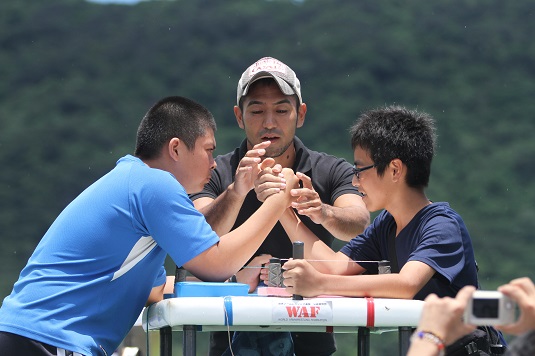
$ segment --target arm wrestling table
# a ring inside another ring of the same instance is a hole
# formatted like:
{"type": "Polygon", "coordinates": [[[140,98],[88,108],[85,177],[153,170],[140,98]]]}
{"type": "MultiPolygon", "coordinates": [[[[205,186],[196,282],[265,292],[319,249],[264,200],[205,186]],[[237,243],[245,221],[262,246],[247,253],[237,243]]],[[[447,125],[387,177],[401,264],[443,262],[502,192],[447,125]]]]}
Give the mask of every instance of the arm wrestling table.
{"type": "Polygon", "coordinates": [[[183,355],[187,356],[196,354],[196,331],[289,331],[358,333],[358,356],[369,356],[369,340],[370,330],[387,331],[398,327],[399,335],[399,355],[407,354],[412,327],[417,327],[424,301],[397,299],[328,297],[322,297],[300,300],[278,297],[248,296],[228,296],[224,297],[185,297],[169,298],[152,305],[143,311],[142,326],[147,331],[160,330],[160,356],[172,356],[172,330],[183,330],[183,355]]]}

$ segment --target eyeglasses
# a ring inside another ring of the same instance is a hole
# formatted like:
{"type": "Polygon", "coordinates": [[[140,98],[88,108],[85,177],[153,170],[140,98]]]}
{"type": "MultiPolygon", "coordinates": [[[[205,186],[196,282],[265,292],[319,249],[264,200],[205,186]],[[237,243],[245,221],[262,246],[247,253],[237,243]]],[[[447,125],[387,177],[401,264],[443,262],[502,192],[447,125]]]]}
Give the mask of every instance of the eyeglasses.
{"type": "Polygon", "coordinates": [[[376,164],[374,164],[360,168],[356,168],[356,166],[353,166],[353,172],[357,179],[360,179],[360,173],[362,172],[373,168],[376,167],[376,164]]]}

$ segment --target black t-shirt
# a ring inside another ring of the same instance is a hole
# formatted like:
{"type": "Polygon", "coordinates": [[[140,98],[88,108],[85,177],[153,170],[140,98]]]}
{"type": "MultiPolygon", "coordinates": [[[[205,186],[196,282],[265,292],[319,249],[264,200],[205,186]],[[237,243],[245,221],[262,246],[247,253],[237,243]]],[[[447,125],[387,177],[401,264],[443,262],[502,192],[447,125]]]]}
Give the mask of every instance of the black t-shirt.
{"type": "MultiPolygon", "coordinates": [[[[311,178],[313,186],[323,202],[330,205],[340,196],[346,194],[357,194],[357,189],[352,184],[352,166],[345,160],[323,153],[310,150],[296,137],[294,141],[296,152],[296,159],[292,169],[296,172],[302,172],[311,178]]],[[[247,150],[246,140],[244,140],[239,148],[227,154],[216,157],[217,167],[212,173],[212,177],[209,183],[204,187],[203,191],[190,196],[192,200],[202,197],[209,197],[214,199],[225,191],[234,180],[234,176],[240,160],[244,157],[247,150]]],[[[292,257],[292,244],[281,224],[277,223],[258,250],[257,254],[270,254],[275,257],[284,259],[292,257]]],[[[256,193],[251,189],[244,202],[236,219],[233,229],[243,224],[262,204],[256,197],[256,193]]],[[[305,216],[299,216],[304,224],[321,240],[330,246],[335,238],[320,224],[316,224],[305,216]]]]}
{"type": "MultiPolygon", "coordinates": [[[[323,153],[310,150],[296,137],[294,141],[296,156],[292,169],[296,172],[301,172],[310,177],[314,188],[324,203],[332,205],[337,198],[345,194],[357,194],[358,190],[352,184],[353,171],[351,165],[345,160],[323,153]]],[[[201,197],[209,197],[214,199],[225,191],[233,181],[239,162],[245,155],[247,151],[247,143],[245,139],[241,145],[232,152],[216,157],[217,167],[212,173],[211,181],[206,184],[202,192],[190,195],[192,201],[201,197]]],[[[297,356],[329,355],[337,351],[333,333],[319,333],[293,332],[292,336],[294,341],[294,351],[297,356]]],[[[277,223],[258,250],[255,255],[268,254],[283,259],[292,257],[292,244],[281,224],[277,223]]],[[[256,197],[256,193],[252,189],[247,196],[242,206],[232,230],[245,222],[262,204],[256,197]]],[[[305,216],[300,216],[303,223],[322,241],[331,247],[334,237],[320,224],[316,224],[305,216]]],[[[211,354],[215,354],[218,347],[225,350],[228,345],[226,332],[220,338],[216,338],[217,335],[212,335],[211,354]]]]}

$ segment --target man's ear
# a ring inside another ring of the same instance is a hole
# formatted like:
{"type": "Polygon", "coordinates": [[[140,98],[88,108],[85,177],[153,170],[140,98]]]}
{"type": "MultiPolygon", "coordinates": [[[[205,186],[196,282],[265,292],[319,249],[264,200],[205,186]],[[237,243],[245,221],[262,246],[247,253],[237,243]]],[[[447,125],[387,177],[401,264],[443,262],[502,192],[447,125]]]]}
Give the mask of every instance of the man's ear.
{"type": "Polygon", "coordinates": [[[168,153],[171,159],[175,161],[179,160],[183,150],[185,146],[183,142],[178,138],[174,137],[169,141],[168,146],[168,153]]]}
{"type": "Polygon", "coordinates": [[[393,181],[400,181],[402,176],[405,175],[406,171],[406,167],[401,160],[396,158],[390,162],[390,165],[392,173],[392,177],[393,181]]]}
{"type": "Polygon", "coordinates": [[[234,112],[236,119],[236,120],[238,124],[241,129],[244,129],[243,118],[243,114],[239,106],[234,106],[234,112]]]}
{"type": "Polygon", "coordinates": [[[304,123],[307,110],[307,107],[305,103],[302,103],[299,107],[297,121],[297,126],[295,127],[299,128],[302,127],[304,123]]]}

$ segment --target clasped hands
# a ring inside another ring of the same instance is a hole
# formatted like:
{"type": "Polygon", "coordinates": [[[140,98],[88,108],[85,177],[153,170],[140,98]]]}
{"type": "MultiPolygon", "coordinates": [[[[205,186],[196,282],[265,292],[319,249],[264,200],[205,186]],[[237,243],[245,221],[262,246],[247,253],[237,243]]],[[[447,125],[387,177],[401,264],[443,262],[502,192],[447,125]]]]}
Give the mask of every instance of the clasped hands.
{"type": "MultiPolygon", "coordinates": [[[[256,145],[250,150],[246,154],[241,160],[236,171],[234,187],[238,195],[245,196],[253,187],[259,201],[263,202],[270,196],[277,193],[286,188],[287,184],[284,174],[292,170],[288,168],[284,168],[279,164],[275,164],[275,160],[270,157],[262,159],[270,142],[266,141],[256,145]]],[[[295,173],[297,178],[301,183],[301,188],[297,185],[293,185],[290,193],[293,198],[290,206],[295,209],[298,214],[308,216],[315,224],[322,224],[325,218],[323,211],[323,205],[319,195],[313,188],[311,178],[300,172],[295,173]]]]}
{"type": "MultiPolygon", "coordinates": [[[[294,171],[288,168],[284,168],[279,164],[275,164],[275,160],[271,157],[267,157],[262,160],[266,152],[266,148],[272,143],[269,141],[265,141],[256,145],[251,149],[247,151],[245,155],[240,161],[235,174],[234,187],[235,191],[241,196],[246,196],[252,188],[255,190],[258,200],[264,202],[268,197],[285,189],[288,183],[284,175],[294,171]]],[[[323,223],[325,216],[323,210],[323,204],[318,193],[314,189],[312,183],[311,178],[300,172],[294,174],[301,183],[301,187],[297,185],[292,185],[290,194],[293,198],[290,206],[295,209],[298,214],[308,216],[314,223],[319,224],[323,223]]]]}
{"type": "MultiPolygon", "coordinates": [[[[318,194],[314,189],[312,185],[311,178],[301,172],[297,172],[296,175],[303,187],[295,186],[290,193],[293,199],[291,207],[295,209],[299,215],[308,216],[315,224],[321,224],[325,218],[323,211],[323,204],[318,194]]],[[[261,201],[265,201],[266,198],[284,188],[286,183],[281,173],[281,165],[275,165],[272,167],[265,167],[260,173],[254,183],[254,187],[257,197],[261,201]]],[[[271,159],[267,157],[264,162],[271,159]]]]}

